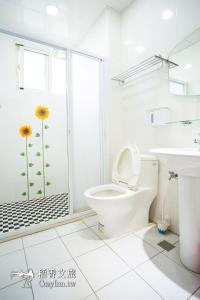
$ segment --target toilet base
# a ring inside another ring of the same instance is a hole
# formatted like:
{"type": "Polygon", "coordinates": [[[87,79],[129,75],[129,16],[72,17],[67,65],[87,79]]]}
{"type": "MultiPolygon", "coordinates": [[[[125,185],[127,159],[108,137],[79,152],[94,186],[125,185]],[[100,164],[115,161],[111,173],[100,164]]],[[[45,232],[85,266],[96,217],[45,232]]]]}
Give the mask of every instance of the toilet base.
{"type": "Polygon", "coordinates": [[[153,201],[155,197],[155,191],[148,187],[140,187],[135,191],[123,188],[113,184],[100,187],[104,193],[105,190],[107,194],[106,198],[101,191],[96,191],[98,188],[93,188],[93,192],[90,191],[85,193],[85,196],[89,206],[96,212],[99,218],[100,226],[99,224],[100,229],[106,237],[114,237],[122,234],[126,232],[132,232],[136,230],[140,229],[148,225],[148,221],[149,213],[150,206],[153,201]],[[115,192],[117,191],[121,195],[107,196],[109,195],[108,191],[115,192]]]}
{"type": "Polygon", "coordinates": [[[133,217],[129,218],[124,218],[120,216],[118,217],[112,217],[112,221],[111,219],[107,219],[101,215],[97,213],[99,217],[98,229],[107,237],[109,238],[116,237],[124,233],[132,232],[140,229],[147,226],[149,222],[148,217],[148,213],[144,212],[142,213],[144,214],[138,214],[133,217]]]}

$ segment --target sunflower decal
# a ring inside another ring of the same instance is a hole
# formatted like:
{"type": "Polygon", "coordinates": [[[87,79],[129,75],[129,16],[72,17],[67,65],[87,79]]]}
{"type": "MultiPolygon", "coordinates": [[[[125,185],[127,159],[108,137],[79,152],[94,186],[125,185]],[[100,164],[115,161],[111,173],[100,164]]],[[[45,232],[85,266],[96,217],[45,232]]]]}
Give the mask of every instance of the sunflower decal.
{"type": "MultiPolygon", "coordinates": [[[[35,133],[35,137],[41,139],[41,150],[36,152],[36,156],[40,158],[41,168],[40,170],[36,170],[35,176],[36,174],[36,176],[41,178],[42,184],[42,188],[37,191],[37,195],[41,195],[46,196],[46,188],[50,186],[51,182],[46,179],[46,169],[50,167],[50,163],[46,161],[45,153],[47,152],[50,147],[49,145],[45,143],[45,132],[49,127],[47,123],[46,125],[46,120],[49,116],[49,111],[48,107],[42,106],[43,105],[36,107],[35,112],[35,116],[39,119],[41,126],[41,130],[35,133]]],[[[30,141],[29,139],[31,136],[33,132],[31,126],[27,125],[24,125],[19,128],[19,133],[21,137],[25,140],[25,150],[19,154],[25,159],[25,163],[26,169],[21,171],[21,176],[25,177],[27,189],[22,193],[22,196],[27,197],[27,200],[31,199],[30,198],[30,190],[35,184],[30,179],[30,168],[34,167],[34,163],[29,161],[29,151],[32,149],[28,149],[34,146],[33,145],[30,141]]]]}
{"type": "Polygon", "coordinates": [[[29,162],[29,157],[28,148],[32,147],[34,145],[30,143],[28,143],[28,139],[32,134],[32,128],[28,125],[24,125],[19,128],[19,132],[22,137],[25,138],[25,152],[20,153],[20,155],[25,157],[26,159],[26,171],[23,171],[21,174],[21,176],[25,176],[26,177],[27,191],[22,193],[23,196],[27,196],[28,201],[30,198],[30,193],[29,188],[35,184],[31,182],[30,183],[29,176],[29,167],[32,167],[33,165],[33,164],[29,162]]]}
{"type": "Polygon", "coordinates": [[[30,135],[31,137],[32,131],[32,130],[30,126],[28,125],[24,125],[20,127],[19,131],[21,136],[25,138],[29,137],[30,135]]]}
{"type": "MultiPolygon", "coordinates": [[[[38,106],[35,110],[35,116],[41,120],[41,132],[37,132],[36,135],[36,137],[40,137],[41,139],[41,143],[42,147],[41,152],[37,152],[36,155],[36,156],[40,157],[41,155],[42,159],[42,171],[39,170],[36,174],[38,176],[42,176],[43,180],[43,195],[45,198],[46,192],[46,187],[50,185],[51,184],[48,180],[47,182],[46,180],[45,168],[47,168],[47,166],[50,166],[48,162],[46,162],[45,155],[45,151],[51,147],[47,144],[45,144],[45,130],[49,128],[49,126],[43,123],[49,116],[49,110],[47,107],[43,106],[38,106]]],[[[42,191],[40,189],[37,193],[38,195],[42,194],[42,191]]]]}
{"type": "Polygon", "coordinates": [[[38,106],[35,111],[35,116],[42,120],[42,121],[48,118],[49,116],[49,111],[47,107],[42,106],[38,106]]]}

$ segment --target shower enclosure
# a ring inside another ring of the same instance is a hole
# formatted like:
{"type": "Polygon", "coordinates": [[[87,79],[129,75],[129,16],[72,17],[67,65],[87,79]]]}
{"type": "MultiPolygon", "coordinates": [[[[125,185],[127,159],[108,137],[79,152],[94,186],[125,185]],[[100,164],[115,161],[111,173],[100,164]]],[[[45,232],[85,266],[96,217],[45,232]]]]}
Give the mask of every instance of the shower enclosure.
{"type": "Polygon", "coordinates": [[[65,221],[72,216],[88,209],[83,193],[87,188],[104,183],[103,102],[103,80],[104,64],[103,59],[79,52],[35,41],[2,31],[0,35],[0,113],[1,143],[0,170],[1,174],[0,181],[0,240],[27,231],[43,228],[49,225],[65,221]]]}

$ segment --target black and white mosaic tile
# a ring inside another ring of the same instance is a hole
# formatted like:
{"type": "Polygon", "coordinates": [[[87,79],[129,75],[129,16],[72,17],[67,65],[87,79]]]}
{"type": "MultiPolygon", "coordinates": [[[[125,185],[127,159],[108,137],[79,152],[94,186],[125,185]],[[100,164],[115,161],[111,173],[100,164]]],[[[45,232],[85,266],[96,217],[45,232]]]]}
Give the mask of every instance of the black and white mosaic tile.
{"type": "Polygon", "coordinates": [[[0,206],[0,234],[6,233],[28,227],[35,224],[38,224],[57,219],[61,217],[64,217],[69,214],[69,205],[68,196],[67,192],[62,194],[58,194],[41,198],[29,200],[30,201],[23,201],[10,203],[6,203],[0,206]]]}

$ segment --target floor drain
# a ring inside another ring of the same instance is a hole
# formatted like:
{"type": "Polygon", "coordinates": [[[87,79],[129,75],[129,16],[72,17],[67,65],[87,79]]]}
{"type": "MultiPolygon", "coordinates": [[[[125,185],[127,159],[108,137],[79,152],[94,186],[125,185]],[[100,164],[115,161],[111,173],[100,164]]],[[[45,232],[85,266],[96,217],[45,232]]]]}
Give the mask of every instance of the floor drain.
{"type": "Polygon", "coordinates": [[[165,250],[168,251],[173,250],[171,249],[175,248],[175,246],[167,241],[166,240],[162,240],[164,241],[159,242],[158,245],[165,250]]]}

